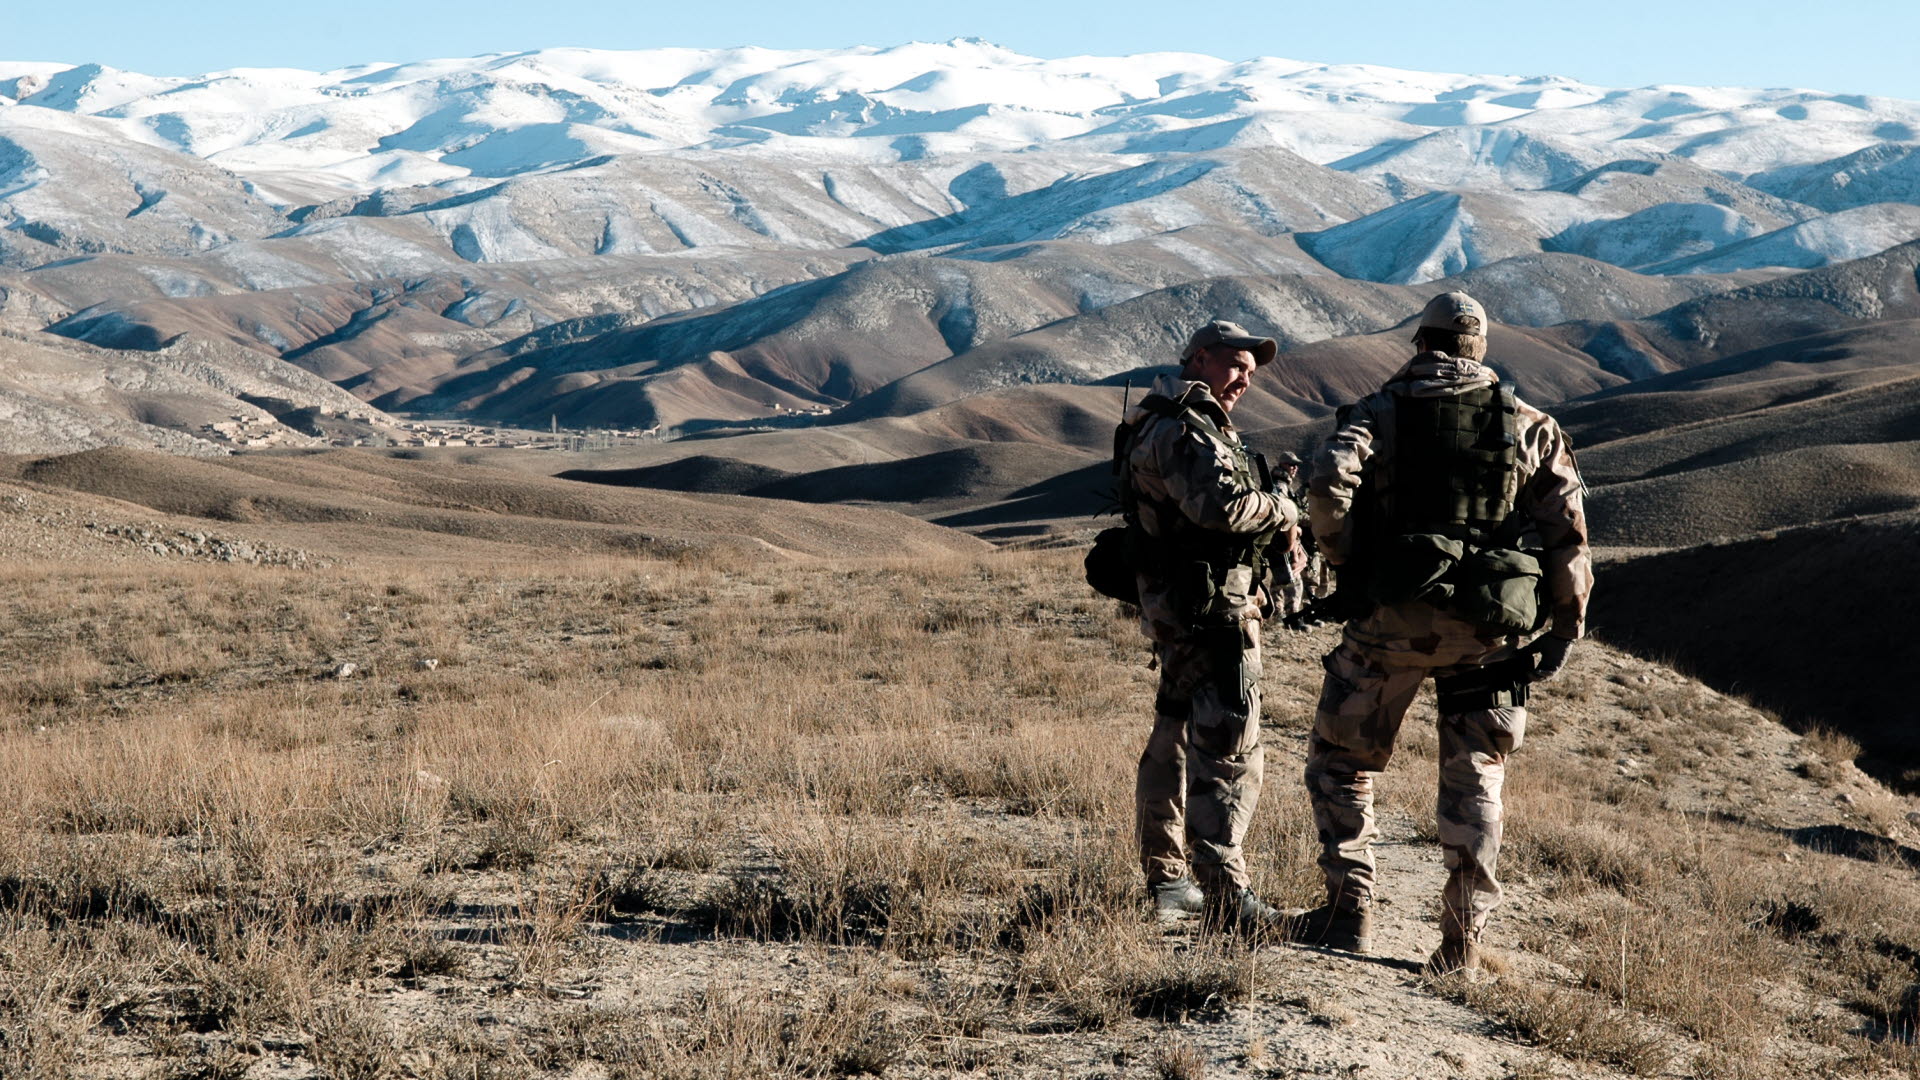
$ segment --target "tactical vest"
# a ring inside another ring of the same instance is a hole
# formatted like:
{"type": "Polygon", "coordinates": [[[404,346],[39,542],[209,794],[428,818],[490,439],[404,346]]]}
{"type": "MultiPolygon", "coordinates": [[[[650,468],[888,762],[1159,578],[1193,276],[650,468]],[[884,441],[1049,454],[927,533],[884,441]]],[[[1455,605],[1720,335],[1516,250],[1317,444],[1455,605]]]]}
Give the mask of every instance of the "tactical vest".
{"type": "MultiPolygon", "coordinates": [[[[1118,478],[1121,507],[1126,521],[1129,558],[1137,571],[1172,583],[1189,594],[1194,614],[1199,615],[1229,571],[1238,566],[1249,566],[1257,583],[1264,572],[1265,551],[1273,536],[1272,531],[1249,535],[1230,534],[1196,525],[1172,501],[1154,500],[1155,518],[1164,532],[1156,537],[1145,530],[1140,513],[1142,498],[1131,480],[1130,455],[1137,428],[1124,422],[1115,431],[1113,470],[1118,478]]],[[[1243,490],[1262,490],[1265,486],[1245,445],[1196,410],[1162,394],[1150,394],[1138,403],[1150,415],[1174,420],[1228,447],[1232,456],[1234,485],[1243,490]]]]}

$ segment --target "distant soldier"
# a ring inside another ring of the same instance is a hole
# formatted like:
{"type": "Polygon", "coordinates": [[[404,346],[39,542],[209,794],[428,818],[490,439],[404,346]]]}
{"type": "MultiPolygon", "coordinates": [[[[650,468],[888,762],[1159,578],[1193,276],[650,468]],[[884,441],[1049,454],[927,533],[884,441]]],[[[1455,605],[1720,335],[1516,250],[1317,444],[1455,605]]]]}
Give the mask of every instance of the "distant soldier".
{"type": "Polygon", "coordinates": [[[1275,465],[1278,471],[1275,477],[1275,486],[1279,493],[1296,502],[1305,493],[1299,474],[1303,461],[1296,453],[1284,452],[1275,457],[1275,465]]]}
{"type": "Polygon", "coordinates": [[[1523,402],[1485,364],[1488,322],[1480,303],[1456,291],[1428,303],[1413,341],[1419,353],[1378,391],[1339,412],[1336,430],[1316,452],[1309,484],[1310,524],[1322,553],[1340,572],[1338,607],[1347,620],[1342,641],[1329,656],[1304,772],[1321,844],[1328,903],[1298,916],[1291,936],[1361,953],[1369,948],[1374,878],[1373,777],[1388,764],[1400,725],[1424,679],[1435,678],[1439,715],[1438,835],[1448,875],[1442,898],[1441,943],[1427,964],[1433,974],[1478,966],[1481,929],[1502,893],[1494,875],[1502,833],[1502,788],[1506,758],[1523,743],[1528,683],[1557,675],[1582,631],[1592,579],[1580,479],[1567,437],[1550,417],[1523,402]]]}
{"type": "Polygon", "coordinates": [[[1290,499],[1261,489],[1252,460],[1228,417],[1258,368],[1272,360],[1277,344],[1223,320],[1196,330],[1186,345],[1179,374],[1162,376],[1129,414],[1116,440],[1123,509],[1140,534],[1134,558],[1145,634],[1153,641],[1160,670],[1155,724],[1139,763],[1136,791],[1137,835],[1150,896],[1163,919],[1201,913],[1222,929],[1250,929],[1278,924],[1281,915],[1250,891],[1242,845],[1263,782],[1263,749],[1260,743],[1261,609],[1262,562],[1275,533],[1294,525],[1298,512],[1290,499]]]}
{"type": "MultiPolygon", "coordinates": [[[[1309,564],[1309,540],[1298,526],[1280,534],[1287,542],[1286,549],[1269,560],[1272,567],[1271,579],[1278,594],[1276,609],[1282,615],[1293,615],[1302,610],[1308,598],[1307,579],[1309,564]]],[[[1304,494],[1299,475],[1302,460],[1295,453],[1283,452],[1275,460],[1274,490],[1298,506],[1304,494]]]]}

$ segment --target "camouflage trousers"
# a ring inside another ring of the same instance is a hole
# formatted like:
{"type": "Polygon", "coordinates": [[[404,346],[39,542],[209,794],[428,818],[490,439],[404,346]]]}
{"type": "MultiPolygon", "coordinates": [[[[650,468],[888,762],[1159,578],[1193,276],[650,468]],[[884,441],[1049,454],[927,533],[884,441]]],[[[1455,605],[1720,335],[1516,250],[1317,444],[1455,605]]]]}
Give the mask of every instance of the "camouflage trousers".
{"type": "Polygon", "coordinates": [[[1179,878],[1190,872],[1208,892],[1244,887],[1249,881],[1242,846],[1263,783],[1264,751],[1260,743],[1260,622],[1250,619],[1235,626],[1196,632],[1183,640],[1155,645],[1160,668],[1154,727],[1139,761],[1136,785],[1136,830],[1143,867],[1149,885],[1179,878]]]}
{"type": "MultiPolygon", "coordinates": [[[[1323,660],[1326,674],[1310,740],[1305,775],[1322,849],[1320,860],[1331,901],[1345,905],[1373,894],[1376,867],[1370,844],[1377,833],[1373,802],[1373,777],[1387,766],[1399,728],[1425,678],[1452,675],[1511,654],[1505,642],[1436,654],[1405,649],[1373,649],[1348,638],[1323,660]]],[[[1448,936],[1477,936],[1502,893],[1495,875],[1502,835],[1502,791],[1506,759],[1523,741],[1527,711],[1520,706],[1441,714],[1438,720],[1439,788],[1436,825],[1448,877],[1443,892],[1443,933],[1448,936]]]]}
{"type": "Polygon", "coordinates": [[[1295,614],[1304,608],[1311,598],[1305,577],[1294,577],[1277,583],[1278,601],[1277,610],[1286,615],[1295,614]]]}

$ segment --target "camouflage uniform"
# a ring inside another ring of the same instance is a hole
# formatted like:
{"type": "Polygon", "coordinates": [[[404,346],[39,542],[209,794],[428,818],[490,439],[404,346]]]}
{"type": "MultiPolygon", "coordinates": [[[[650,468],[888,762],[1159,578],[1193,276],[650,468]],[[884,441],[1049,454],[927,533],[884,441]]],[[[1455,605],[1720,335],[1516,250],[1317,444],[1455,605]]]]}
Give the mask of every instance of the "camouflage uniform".
{"type": "MultiPolygon", "coordinates": [[[[1286,531],[1275,543],[1276,551],[1272,560],[1273,570],[1272,579],[1279,594],[1277,609],[1281,615],[1291,615],[1301,610],[1308,600],[1307,575],[1309,560],[1307,539],[1297,526],[1286,531]]],[[[1282,480],[1277,487],[1278,493],[1298,506],[1303,494],[1299,482],[1282,480]]]]}
{"type": "MultiPolygon", "coordinates": [[[[1154,644],[1160,671],[1155,724],[1139,763],[1136,790],[1136,825],[1143,867],[1150,885],[1182,878],[1191,862],[1195,878],[1210,893],[1246,886],[1247,876],[1241,845],[1263,782],[1263,750],[1260,744],[1260,596],[1252,565],[1215,566],[1212,597],[1196,612],[1175,565],[1139,575],[1143,631],[1154,644]]],[[[1213,423],[1225,442],[1180,421],[1136,407],[1127,419],[1133,430],[1126,452],[1127,472],[1144,530],[1152,537],[1176,539],[1194,526],[1225,538],[1254,536],[1293,524],[1297,511],[1289,500],[1260,490],[1247,469],[1240,440],[1205,384],[1165,374],[1151,392],[1176,401],[1213,423]]]]}
{"type": "MultiPolygon", "coordinates": [[[[1365,905],[1374,890],[1373,778],[1390,760],[1397,731],[1424,678],[1458,674],[1512,657],[1522,638],[1483,629],[1421,601],[1381,607],[1347,624],[1341,644],[1323,660],[1326,674],[1310,741],[1305,776],[1315,815],[1330,903],[1365,905]]],[[[1452,938],[1475,938],[1502,894],[1495,873],[1502,831],[1502,788],[1506,758],[1524,741],[1526,709],[1514,705],[1440,715],[1438,826],[1448,877],[1444,893],[1443,933],[1452,938]]],[[[1351,512],[1365,472],[1393,458],[1396,397],[1436,397],[1493,385],[1499,377],[1481,363],[1425,352],[1408,363],[1384,388],[1355,404],[1315,455],[1308,497],[1315,540],[1327,561],[1339,567],[1352,549],[1351,512]]],[[[1539,551],[1552,605],[1550,631],[1568,639],[1582,636],[1591,578],[1580,478],[1568,441],[1554,420],[1519,401],[1515,513],[1527,522],[1526,545],[1539,551]]]]}

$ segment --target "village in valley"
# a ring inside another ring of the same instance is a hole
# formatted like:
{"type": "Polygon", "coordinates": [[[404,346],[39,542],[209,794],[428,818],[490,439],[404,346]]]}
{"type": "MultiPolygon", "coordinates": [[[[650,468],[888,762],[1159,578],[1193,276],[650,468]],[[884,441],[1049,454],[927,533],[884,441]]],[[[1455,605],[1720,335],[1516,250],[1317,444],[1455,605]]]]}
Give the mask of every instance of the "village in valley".
{"type": "Polygon", "coordinates": [[[322,409],[307,409],[282,417],[233,413],[225,420],[202,425],[196,433],[202,439],[231,452],[277,448],[356,447],[379,448],[415,448],[472,447],[579,452],[614,447],[670,437],[661,427],[629,428],[566,429],[554,424],[546,431],[445,420],[377,418],[372,413],[336,413],[322,409]]]}

